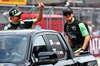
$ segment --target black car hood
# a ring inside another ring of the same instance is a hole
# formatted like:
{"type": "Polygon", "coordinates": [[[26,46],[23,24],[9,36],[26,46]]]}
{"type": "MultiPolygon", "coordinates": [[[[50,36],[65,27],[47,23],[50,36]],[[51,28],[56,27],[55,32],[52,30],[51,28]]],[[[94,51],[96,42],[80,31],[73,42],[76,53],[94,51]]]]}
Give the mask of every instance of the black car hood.
{"type": "Polygon", "coordinates": [[[30,62],[26,62],[26,63],[21,64],[9,63],[0,63],[0,66],[29,66],[30,64],[30,62]]]}
{"type": "Polygon", "coordinates": [[[10,63],[0,63],[0,66],[18,66],[16,64],[10,63]]]}

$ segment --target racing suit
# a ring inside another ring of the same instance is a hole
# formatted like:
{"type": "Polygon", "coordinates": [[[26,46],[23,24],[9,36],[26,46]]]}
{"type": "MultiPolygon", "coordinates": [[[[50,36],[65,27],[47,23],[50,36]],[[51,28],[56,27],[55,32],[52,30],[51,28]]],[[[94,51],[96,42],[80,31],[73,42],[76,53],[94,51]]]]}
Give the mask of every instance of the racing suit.
{"type": "MultiPolygon", "coordinates": [[[[71,40],[72,43],[72,46],[71,47],[72,47],[73,51],[75,51],[76,50],[83,46],[84,40],[86,38],[84,36],[88,35],[89,34],[89,30],[87,24],[84,23],[79,21],[75,19],[72,23],[69,24],[66,22],[64,26],[64,31],[65,31],[65,33],[69,38],[71,40]]],[[[88,46],[87,46],[87,48],[85,49],[86,51],[88,50],[88,46]]],[[[89,44],[88,45],[89,45],[89,44]]]]}
{"type": "Polygon", "coordinates": [[[14,24],[13,22],[10,22],[6,27],[5,25],[4,30],[8,30],[11,29],[9,30],[14,29],[27,29],[31,28],[33,23],[33,19],[29,19],[31,20],[26,20],[20,21],[18,24],[14,24]]]}

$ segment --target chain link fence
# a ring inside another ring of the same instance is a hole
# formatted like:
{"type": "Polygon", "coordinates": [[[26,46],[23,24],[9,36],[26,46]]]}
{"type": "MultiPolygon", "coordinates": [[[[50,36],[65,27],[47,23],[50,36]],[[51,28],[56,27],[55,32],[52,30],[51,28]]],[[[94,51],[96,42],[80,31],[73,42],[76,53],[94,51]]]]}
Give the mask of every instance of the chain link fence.
{"type": "MultiPolygon", "coordinates": [[[[96,8],[82,7],[71,7],[74,13],[74,17],[79,20],[88,24],[90,30],[91,36],[99,36],[100,34],[100,8],[96,8]]],[[[50,6],[45,6],[44,10],[43,11],[43,17],[42,21],[38,24],[34,25],[33,27],[34,29],[36,25],[38,25],[42,28],[40,29],[49,29],[56,30],[60,32],[64,33],[63,26],[64,28],[64,23],[66,22],[64,18],[63,20],[62,14],[62,11],[64,7],[56,7],[58,6],[54,7],[50,6]]],[[[0,29],[4,29],[2,28],[9,23],[8,16],[9,18],[9,11],[13,8],[15,7],[21,11],[25,12],[24,13],[22,16],[22,20],[27,19],[31,19],[36,18],[37,15],[35,14],[38,14],[39,8],[38,6],[25,6],[17,5],[19,6],[13,5],[0,5],[0,26],[1,24],[0,29]]]]}

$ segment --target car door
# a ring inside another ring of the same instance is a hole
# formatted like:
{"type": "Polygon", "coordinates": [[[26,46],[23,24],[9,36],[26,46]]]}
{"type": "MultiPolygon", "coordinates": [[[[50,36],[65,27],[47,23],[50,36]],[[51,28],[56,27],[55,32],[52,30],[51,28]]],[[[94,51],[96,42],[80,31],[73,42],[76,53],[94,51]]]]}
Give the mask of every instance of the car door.
{"type": "MultiPolygon", "coordinates": [[[[38,66],[36,65],[41,66],[70,66],[68,65],[73,66],[74,66],[74,62],[73,62],[72,58],[67,58],[69,57],[67,56],[71,54],[68,54],[67,53],[64,48],[66,48],[64,46],[64,42],[59,34],[55,33],[43,33],[45,34],[40,33],[39,35],[39,33],[33,37],[36,39],[32,39],[35,41],[33,41],[33,45],[34,49],[33,47],[33,52],[35,60],[35,64],[34,65],[38,66]],[[53,52],[57,55],[58,59],[57,57],[57,62],[55,62],[54,59],[50,59],[49,61],[49,59],[40,61],[39,59],[38,61],[38,53],[41,52],[50,52],[48,51],[53,52]],[[53,64],[52,61],[54,61],[54,62],[53,64]],[[48,60],[49,63],[47,63],[48,60]]],[[[65,46],[67,47],[66,44],[65,46]]]]}
{"type": "Polygon", "coordinates": [[[56,53],[58,57],[58,62],[53,66],[70,66],[68,65],[72,66],[75,66],[75,63],[71,57],[69,59],[70,54],[66,51],[65,52],[65,48],[68,49],[68,47],[66,46],[64,41],[59,33],[45,33],[45,35],[47,39],[47,41],[48,41],[50,46],[52,50],[52,51],[56,53]],[[69,55],[69,56],[68,57],[68,55],[69,55]]]}

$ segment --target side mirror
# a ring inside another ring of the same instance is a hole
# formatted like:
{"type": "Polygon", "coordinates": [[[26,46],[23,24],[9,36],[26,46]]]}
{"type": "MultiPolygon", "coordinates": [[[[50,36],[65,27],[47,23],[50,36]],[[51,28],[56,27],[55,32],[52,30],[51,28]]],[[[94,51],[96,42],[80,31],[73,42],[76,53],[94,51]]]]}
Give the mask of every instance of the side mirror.
{"type": "Polygon", "coordinates": [[[41,60],[53,59],[57,59],[58,58],[56,54],[53,52],[40,52],[38,55],[38,59],[41,60]]]}
{"type": "Polygon", "coordinates": [[[38,60],[40,60],[36,62],[36,65],[47,64],[53,64],[53,65],[58,62],[58,58],[56,54],[53,52],[40,52],[38,55],[38,60]]]}

